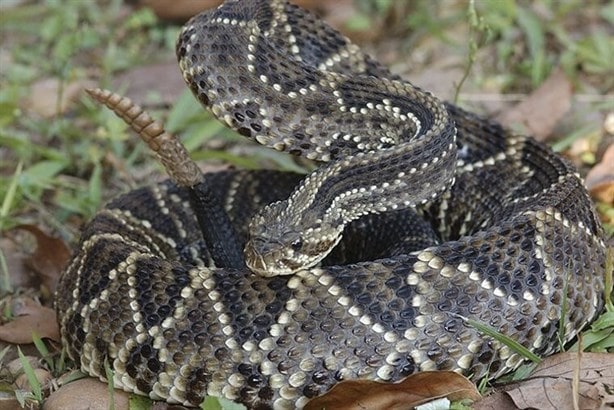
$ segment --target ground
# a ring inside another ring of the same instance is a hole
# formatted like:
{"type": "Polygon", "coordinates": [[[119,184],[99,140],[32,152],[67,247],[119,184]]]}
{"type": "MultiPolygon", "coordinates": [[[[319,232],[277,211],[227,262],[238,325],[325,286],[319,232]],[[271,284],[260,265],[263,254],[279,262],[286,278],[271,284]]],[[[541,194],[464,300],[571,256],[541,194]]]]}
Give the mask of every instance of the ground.
{"type": "MultiPolygon", "coordinates": [[[[247,168],[269,167],[303,171],[307,164],[250,143],[228,131],[201,109],[186,89],[174,58],[174,44],[183,20],[198,7],[209,7],[214,0],[175,1],[170,9],[162,1],[49,1],[34,3],[21,0],[0,0],[0,311],[0,405],[15,403],[37,408],[59,385],[70,386],[66,379],[79,377],[61,354],[52,306],[54,286],[81,228],[104,202],[122,192],[164,178],[162,169],[124,123],[88,98],[82,90],[99,85],[131,97],[178,134],[205,170],[231,166],[247,168]]],[[[611,247],[614,230],[614,43],[614,4],[608,1],[550,0],[533,1],[389,0],[304,0],[300,3],[313,9],[395,71],[443,99],[497,119],[519,131],[535,135],[574,162],[585,179],[607,232],[611,247]]],[[[614,311],[603,313],[595,329],[584,333],[584,345],[592,352],[614,351],[614,311]]],[[[102,384],[102,399],[108,398],[107,388],[102,384]]]]}

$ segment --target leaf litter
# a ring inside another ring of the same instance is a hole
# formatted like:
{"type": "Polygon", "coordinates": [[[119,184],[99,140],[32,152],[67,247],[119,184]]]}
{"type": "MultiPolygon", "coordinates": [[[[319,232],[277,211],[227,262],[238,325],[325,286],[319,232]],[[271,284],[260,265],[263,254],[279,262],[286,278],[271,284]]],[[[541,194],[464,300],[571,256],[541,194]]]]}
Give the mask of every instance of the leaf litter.
{"type": "Polygon", "coordinates": [[[340,382],[325,394],[309,401],[304,409],[309,410],[332,409],[340,410],[385,409],[396,410],[409,409],[428,402],[445,397],[451,400],[462,400],[467,399],[473,401],[478,401],[481,397],[474,383],[458,373],[447,371],[427,371],[414,374],[397,383],[387,383],[365,380],[351,380],[340,382]]]}
{"type": "Polygon", "coordinates": [[[533,135],[537,140],[544,141],[551,136],[555,127],[570,109],[572,96],[572,87],[571,83],[563,71],[559,69],[554,71],[539,87],[530,94],[524,100],[500,114],[497,118],[502,124],[519,130],[525,134],[533,135]]]}
{"type": "Polygon", "coordinates": [[[571,409],[600,409],[614,406],[614,355],[607,353],[567,352],[557,354],[544,359],[527,379],[498,388],[496,392],[480,402],[474,403],[474,410],[498,409],[502,408],[515,409],[562,410],[571,409]]]}

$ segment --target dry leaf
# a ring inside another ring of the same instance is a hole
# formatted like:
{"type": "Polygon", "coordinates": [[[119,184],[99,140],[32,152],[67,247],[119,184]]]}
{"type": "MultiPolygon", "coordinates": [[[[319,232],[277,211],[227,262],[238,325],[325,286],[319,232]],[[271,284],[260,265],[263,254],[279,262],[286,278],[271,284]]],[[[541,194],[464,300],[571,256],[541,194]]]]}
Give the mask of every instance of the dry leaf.
{"type": "MultiPolygon", "coordinates": [[[[608,382],[614,386],[614,355],[606,353],[598,353],[582,352],[580,359],[580,381],[595,383],[604,382],[608,382]]],[[[564,352],[545,358],[536,368],[531,375],[531,378],[540,377],[562,377],[571,379],[577,367],[578,352],[564,352]]]]}
{"type": "Polygon", "coordinates": [[[5,392],[0,390],[0,409],[18,409],[22,408],[21,404],[19,402],[16,398],[13,392],[5,392]]]}
{"type": "Polygon", "coordinates": [[[19,357],[8,362],[5,366],[6,370],[8,370],[10,374],[14,376],[19,375],[23,373],[24,364],[23,362],[24,360],[34,369],[40,368],[40,358],[36,356],[29,355],[25,355],[24,358],[19,357]]]}
{"type": "MultiPolygon", "coordinates": [[[[43,410],[85,409],[96,410],[106,410],[111,408],[111,399],[107,384],[92,378],[84,378],[62,385],[58,390],[53,392],[45,401],[43,410]]],[[[129,393],[123,391],[113,390],[113,398],[114,409],[129,409],[129,393]]]]}
{"type": "Polygon", "coordinates": [[[523,132],[533,135],[537,139],[543,141],[550,135],[558,122],[571,107],[572,87],[571,83],[567,78],[562,70],[555,70],[541,86],[534,91],[523,101],[499,115],[497,119],[504,125],[508,126],[517,125],[521,126],[523,132]]]}
{"type": "MultiPolygon", "coordinates": [[[[572,381],[564,378],[539,378],[525,381],[519,388],[507,392],[508,395],[519,409],[559,410],[568,409],[573,409],[572,381]]],[[[593,386],[586,386],[579,399],[580,408],[585,409],[600,409],[597,389],[593,386]]]]}
{"type": "Polygon", "coordinates": [[[485,397],[481,400],[477,402],[473,403],[472,410],[518,410],[518,407],[514,403],[512,399],[504,392],[500,391],[489,395],[485,397]]]}
{"type": "Polygon", "coordinates": [[[583,353],[579,356],[577,352],[567,352],[548,357],[540,363],[530,377],[523,381],[505,386],[503,390],[490,396],[484,400],[474,403],[474,409],[479,410],[506,408],[550,410],[558,410],[573,409],[574,398],[573,394],[574,372],[578,371],[578,360],[580,359],[580,369],[577,375],[578,382],[578,403],[580,409],[597,409],[610,407],[614,406],[614,355],[605,353],[583,353]],[[502,407],[510,404],[510,398],[515,407],[502,407]]]}
{"type": "Polygon", "coordinates": [[[585,183],[589,191],[594,198],[605,203],[614,204],[614,145],[610,145],[606,150],[600,162],[593,167],[588,173],[585,180],[585,183]]]}
{"type": "MultiPolygon", "coordinates": [[[[39,382],[42,387],[46,386],[53,378],[52,374],[48,370],[41,368],[34,368],[33,371],[37,381],[39,382]]],[[[17,378],[14,383],[15,387],[21,390],[31,391],[32,389],[27,375],[24,373],[17,378]]]]}
{"type": "Polygon", "coordinates": [[[55,341],[60,341],[59,328],[54,310],[41,305],[30,298],[22,297],[24,298],[14,299],[13,310],[14,319],[0,327],[0,339],[10,343],[19,344],[23,344],[32,343],[33,331],[42,338],[48,338],[55,341]]]}
{"type": "Polygon", "coordinates": [[[70,257],[70,251],[63,240],[53,237],[47,234],[34,225],[19,225],[14,228],[28,231],[36,238],[37,248],[30,257],[26,259],[26,263],[39,275],[43,284],[50,292],[54,292],[60,276],[70,257]]]}
{"type": "Polygon", "coordinates": [[[338,383],[329,391],[323,395],[309,401],[305,406],[305,410],[335,409],[340,410],[367,409],[388,409],[392,410],[409,409],[426,402],[445,397],[454,400],[464,399],[479,400],[481,396],[473,383],[463,376],[457,373],[448,371],[428,371],[414,374],[397,383],[385,383],[366,380],[351,380],[338,383]]]}

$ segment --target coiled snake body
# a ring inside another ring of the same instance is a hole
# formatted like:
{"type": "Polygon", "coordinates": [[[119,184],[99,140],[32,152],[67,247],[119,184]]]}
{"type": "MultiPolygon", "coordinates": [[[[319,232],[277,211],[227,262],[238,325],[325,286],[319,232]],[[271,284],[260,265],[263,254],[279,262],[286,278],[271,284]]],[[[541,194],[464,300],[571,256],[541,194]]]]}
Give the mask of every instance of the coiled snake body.
{"type": "Polygon", "coordinates": [[[185,79],[200,101],[229,126],[265,145],[326,163],[308,177],[273,171],[229,171],[205,175],[205,181],[222,201],[241,242],[246,244],[246,261],[252,270],[214,267],[185,190],[169,181],[130,192],[109,203],[85,228],[76,253],[61,280],[56,300],[64,346],[87,374],[105,379],[105,362],[113,369],[115,387],[171,402],[198,405],[207,394],[245,403],[251,408],[293,408],[324,392],[340,380],[359,378],[393,381],[420,370],[454,369],[475,378],[495,377],[517,367],[522,357],[467,324],[468,317],[510,336],[538,355],[556,352],[560,338],[567,342],[601,310],[606,265],[603,232],[580,178],[567,162],[533,139],[513,134],[498,125],[446,104],[396,77],[318,19],[282,1],[229,1],[216,10],[201,14],[185,25],[176,49],[185,79]]]}

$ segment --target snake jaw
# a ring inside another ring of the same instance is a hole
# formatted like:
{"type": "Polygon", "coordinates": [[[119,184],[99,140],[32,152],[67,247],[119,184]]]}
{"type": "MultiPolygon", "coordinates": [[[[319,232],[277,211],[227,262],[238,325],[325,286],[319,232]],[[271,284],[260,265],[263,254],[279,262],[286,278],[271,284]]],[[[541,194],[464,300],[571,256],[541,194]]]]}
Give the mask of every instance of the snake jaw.
{"type": "Polygon", "coordinates": [[[271,277],[292,274],[301,269],[301,266],[292,262],[285,251],[282,244],[264,241],[260,238],[248,241],[244,250],[246,264],[251,271],[262,277],[271,277]]]}
{"type": "Polygon", "coordinates": [[[315,266],[323,260],[341,240],[344,227],[343,221],[338,220],[334,223],[327,223],[307,212],[300,215],[293,214],[289,215],[285,201],[281,201],[268,205],[258,214],[252,218],[249,228],[249,238],[244,249],[245,262],[249,269],[260,276],[267,277],[293,274],[301,270],[310,268],[315,266]],[[304,225],[311,228],[303,229],[304,225]]]}
{"type": "Polygon", "coordinates": [[[246,245],[244,250],[244,254],[246,262],[247,267],[253,272],[258,275],[265,277],[269,277],[276,276],[275,274],[271,274],[263,257],[259,255],[254,246],[252,241],[249,241],[246,245]]]}
{"type": "Polygon", "coordinates": [[[293,274],[301,270],[311,268],[320,263],[334,248],[342,238],[341,232],[336,232],[330,235],[320,235],[316,232],[313,237],[302,234],[303,238],[297,234],[286,234],[280,237],[265,237],[261,236],[251,237],[245,245],[244,252],[246,264],[250,270],[263,277],[269,277],[293,274]],[[302,239],[289,239],[289,237],[302,239]]]}
{"type": "Polygon", "coordinates": [[[282,203],[274,203],[265,208],[258,214],[253,217],[249,226],[249,238],[244,249],[244,254],[247,267],[253,272],[260,276],[269,277],[293,274],[303,266],[292,262],[292,257],[293,249],[285,245],[287,243],[293,243],[300,239],[300,235],[289,231],[279,224],[279,210],[282,203]]]}
{"type": "Polygon", "coordinates": [[[275,241],[269,242],[258,238],[254,240],[249,240],[246,245],[244,251],[245,259],[247,267],[253,272],[262,277],[270,277],[294,274],[301,270],[307,269],[315,266],[323,260],[337,244],[341,238],[340,234],[339,237],[329,241],[323,241],[319,240],[315,248],[322,250],[314,255],[310,255],[290,249],[285,244],[275,241]]]}
{"type": "Polygon", "coordinates": [[[246,264],[250,270],[260,276],[269,277],[293,274],[302,269],[308,268],[314,265],[307,256],[301,253],[301,246],[296,246],[296,244],[302,245],[302,240],[300,234],[292,231],[283,233],[279,233],[279,227],[264,219],[254,218],[261,221],[259,226],[250,225],[251,236],[245,246],[244,253],[246,264]]]}

